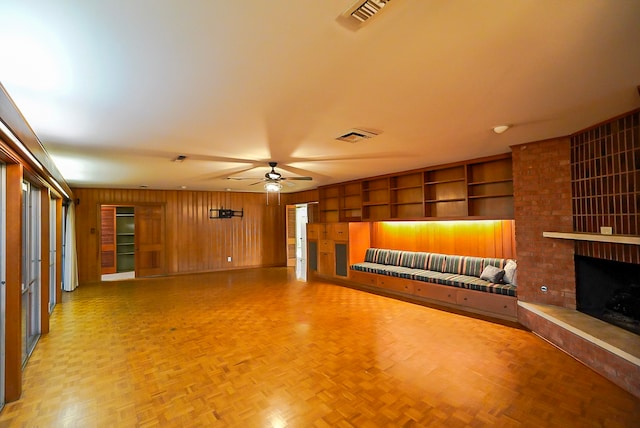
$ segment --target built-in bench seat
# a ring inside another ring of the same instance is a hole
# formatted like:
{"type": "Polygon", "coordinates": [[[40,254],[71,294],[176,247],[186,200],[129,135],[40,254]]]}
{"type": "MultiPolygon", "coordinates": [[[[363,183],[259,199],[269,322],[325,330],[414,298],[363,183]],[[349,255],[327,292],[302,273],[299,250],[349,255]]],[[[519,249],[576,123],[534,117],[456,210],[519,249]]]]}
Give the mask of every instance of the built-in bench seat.
{"type": "MultiPolygon", "coordinates": [[[[503,274],[509,260],[500,258],[488,258],[374,248],[368,248],[363,262],[351,265],[351,277],[353,281],[365,284],[416,295],[447,303],[470,307],[479,311],[511,318],[515,318],[517,287],[514,279],[515,271],[511,270],[506,277],[514,283],[497,280],[493,281],[480,278],[488,275],[487,270],[499,271],[498,279],[503,274]],[[457,291],[441,287],[452,287],[463,290],[457,291]],[[484,293],[486,297],[482,297],[479,293],[484,293]],[[491,298],[487,294],[496,296],[491,298]],[[493,267],[486,270],[487,266],[493,267]]],[[[516,265],[513,261],[508,267],[509,270],[516,265]]]]}

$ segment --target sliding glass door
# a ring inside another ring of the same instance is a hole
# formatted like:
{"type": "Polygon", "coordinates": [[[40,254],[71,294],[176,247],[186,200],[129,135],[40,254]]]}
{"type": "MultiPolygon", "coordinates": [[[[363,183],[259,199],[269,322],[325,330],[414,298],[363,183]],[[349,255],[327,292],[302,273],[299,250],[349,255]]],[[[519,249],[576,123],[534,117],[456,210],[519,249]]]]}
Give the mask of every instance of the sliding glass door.
{"type": "Polygon", "coordinates": [[[22,261],[22,360],[24,366],[40,335],[40,266],[41,262],[40,257],[41,234],[40,225],[40,189],[25,181],[22,186],[23,188],[22,261]]]}

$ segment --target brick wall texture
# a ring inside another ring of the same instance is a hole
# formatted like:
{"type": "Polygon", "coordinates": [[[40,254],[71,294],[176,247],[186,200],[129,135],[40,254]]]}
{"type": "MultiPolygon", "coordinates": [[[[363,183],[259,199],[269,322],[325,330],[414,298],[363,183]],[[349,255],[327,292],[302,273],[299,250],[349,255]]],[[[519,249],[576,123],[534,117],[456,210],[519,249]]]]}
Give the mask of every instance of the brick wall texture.
{"type": "Polygon", "coordinates": [[[558,306],[575,309],[576,303],[574,252],[574,241],[545,238],[541,234],[546,231],[573,232],[571,181],[571,139],[567,137],[512,146],[513,164],[515,230],[518,259],[518,299],[524,301],[558,306]],[[547,287],[546,293],[540,289],[543,285],[547,287]]]}

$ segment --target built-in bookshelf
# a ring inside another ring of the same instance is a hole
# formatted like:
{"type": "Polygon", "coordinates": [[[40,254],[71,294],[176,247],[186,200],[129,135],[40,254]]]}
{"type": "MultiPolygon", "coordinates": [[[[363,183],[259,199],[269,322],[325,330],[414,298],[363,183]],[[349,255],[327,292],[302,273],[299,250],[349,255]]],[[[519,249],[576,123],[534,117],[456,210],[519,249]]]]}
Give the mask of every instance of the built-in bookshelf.
{"type": "Polygon", "coordinates": [[[468,205],[469,216],[476,217],[513,218],[513,194],[512,163],[510,158],[505,158],[494,160],[467,164],[468,205]]]}
{"type": "Polygon", "coordinates": [[[340,186],[341,193],[340,202],[339,222],[347,222],[360,221],[362,218],[362,186],[360,181],[356,182],[346,183],[340,186]]]}
{"type": "Polygon", "coordinates": [[[320,222],[326,223],[331,222],[339,222],[340,190],[339,185],[333,185],[320,188],[319,191],[320,198],[319,205],[320,222]]]}
{"type": "Polygon", "coordinates": [[[418,171],[390,177],[390,215],[392,219],[398,219],[417,218],[424,217],[423,196],[423,185],[422,183],[423,173],[418,171]]]}
{"type": "Polygon", "coordinates": [[[384,177],[362,181],[362,220],[381,220],[390,218],[390,208],[389,204],[390,200],[389,185],[389,177],[384,177]]]}
{"type": "Polygon", "coordinates": [[[491,157],[409,171],[324,187],[320,187],[320,222],[350,222],[363,221],[435,219],[440,220],[470,218],[481,219],[512,219],[514,215],[513,206],[513,189],[511,153],[491,157]]]}
{"type": "Polygon", "coordinates": [[[129,272],[135,270],[135,229],[134,206],[122,206],[116,208],[116,272],[129,272]]]}
{"type": "Polygon", "coordinates": [[[451,218],[468,216],[465,165],[459,165],[444,168],[429,170],[424,172],[425,217],[430,217],[451,218]]]}

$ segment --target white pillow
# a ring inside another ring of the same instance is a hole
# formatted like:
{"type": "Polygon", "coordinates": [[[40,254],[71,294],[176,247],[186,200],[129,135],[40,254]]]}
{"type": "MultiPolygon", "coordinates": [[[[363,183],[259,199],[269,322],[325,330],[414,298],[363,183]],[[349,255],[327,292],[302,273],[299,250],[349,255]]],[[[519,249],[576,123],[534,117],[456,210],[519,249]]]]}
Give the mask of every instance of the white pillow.
{"type": "Polygon", "coordinates": [[[513,285],[517,285],[517,264],[515,260],[509,259],[506,264],[504,268],[505,273],[503,279],[505,283],[508,283],[513,285]]]}

